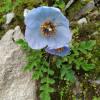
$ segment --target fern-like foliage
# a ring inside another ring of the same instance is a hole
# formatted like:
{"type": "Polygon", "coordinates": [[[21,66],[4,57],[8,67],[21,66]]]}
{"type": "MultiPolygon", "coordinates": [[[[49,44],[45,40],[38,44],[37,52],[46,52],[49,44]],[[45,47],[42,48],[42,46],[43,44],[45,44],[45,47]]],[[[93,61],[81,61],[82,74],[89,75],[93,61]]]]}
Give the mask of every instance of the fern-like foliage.
{"type": "MultiPolygon", "coordinates": [[[[22,40],[18,40],[16,43],[20,45],[24,52],[25,50],[26,54],[26,58],[27,64],[28,65],[24,66],[24,71],[30,71],[34,74],[32,74],[32,79],[35,80],[39,80],[40,82],[40,99],[43,100],[51,100],[51,94],[56,91],[53,86],[54,83],[55,85],[57,80],[61,82],[64,81],[65,83],[69,81],[70,82],[72,83],[75,82],[76,78],[75,76],[75,72],[73,70],[73,66],[76,70],[80,70],[81,69],[85,71],[89,71],[95,68],[95,66],[91,61],[91,56],[93,55],[89,52],[92,51],[96,43],[96,41],[95,40],[83,41],[79,43],[76,42],[72,47],[71,54],[68,55],[63,58],[57,57],[52,56],[44,52],[44,50],[35,50],[31,49],[25,41],[25,40],[20,39],[22,40]],[[87,56],[89,56],[88,60],[87,57],[87,56]],[[90,53],[90,55],[86,55],[89,54],[90,53]],[[55,61],[54,59],[55,57],[55,61]]],[[[64,91],[59,91],[59,93],[62,93],[64,91]]]]}

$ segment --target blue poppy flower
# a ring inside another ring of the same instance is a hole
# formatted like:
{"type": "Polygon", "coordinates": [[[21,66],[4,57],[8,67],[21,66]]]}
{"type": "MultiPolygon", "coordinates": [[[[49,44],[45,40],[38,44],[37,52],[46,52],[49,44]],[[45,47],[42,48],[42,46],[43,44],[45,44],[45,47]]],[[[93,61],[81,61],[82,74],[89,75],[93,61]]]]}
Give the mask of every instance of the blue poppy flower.
{"type": "Polygon", "coordinates": [[[36,49],[41,49],[47,46],[52,49],[54,49],[62,47],[67,43],[68,44],[71,40],[72,36],[71,32],[69,28],[69,23],[68,19],[64,16],[58,8],[52,7],[43,6],[41,7],[40,7],[33,9],[29,12],[25,18],[25,23],[26,27],[25,34],[25,38],[31,48],[36,49]]]}
{"type": "Polygon", "coordinates": [[[45,50],[45,51],[51,54],[63,57],[64,56],[68,55],[70,52],[70,48],[67,46],[63,46],[65,47],[54,49],[50,49],[48,46],[45,50]]]}

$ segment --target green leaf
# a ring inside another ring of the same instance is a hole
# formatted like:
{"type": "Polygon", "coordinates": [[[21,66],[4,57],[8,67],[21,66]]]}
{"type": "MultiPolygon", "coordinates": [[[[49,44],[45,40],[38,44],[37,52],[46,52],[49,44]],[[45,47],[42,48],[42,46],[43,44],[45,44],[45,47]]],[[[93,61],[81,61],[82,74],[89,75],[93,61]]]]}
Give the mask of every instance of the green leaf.
{"type": "Polygon", "coordinates": [[[89,64],[85,62],[83,62],[81,66],[83,69],[83,70],[88,71],[89,71],[95,68],[95,65],[93,64],[89,64]]]}
{"type": "Polygon", "coordinates": [[[92,40],[88,41],[86,45],[87,45],[87,49],[90,50],[94,49],[93,48],[96,44],[96,40],[92,40]]]}
{"type": "Polygon", "coordinates": [[[71,55],[69,56],[68,57],[68,63],[71,64],[72,64],[75,59],[75,55],[71,55]]]}
{"type": "Polygon", "coordinates": [[[53,88],[48,85],[50,84],[44,83],[46,84],[42,84],[40,88],[40,90],[46,92],[46,93],[50,93],[54,92],[54,89],[53,88]]]}
{"type": "Polygon", "coordinates": [[[65,2],[62,0],[56,0],[55,4],[53,6],[61,8],[63,11],[65,7],[65,2]]]}
{"type": "Polygon", "coordinates": [[[45,92],[41,92],[40,95],[41,100],[51,100],[50,95],[49,93],[45,92]]]}
{"type": "Polygon", "coordinates": [[[26,71],[31,71],[34,67],[34,63],[30,63],[32,64],[27,64],[24,68],[23,70],[26,71]]]}
{"type": "Polygon", "coordinates": [[[49,94],[54,92],[54,89],[53,88],[48,85],[50,84],[45,83],[47,84],[42,84],[40,88],[41,92],[40,91],[40,96],[41,100],[51,100],[50,96],[51,95],[49,94]]]}
{"type": "Polygon", "coordinates": [[[66,66],[62,66],[61,71],[61,79],[62,79],[73,82],[75,81],[75,78],[74,73],[70,67],[66,66]]]}
{"type": "Polygon", "coordinates": [[[80,70],[82,62],[83,62],[83,59],[82,58],[78,58],[74,60],[74,62],[76,65],[76,69],[79,70],[80,70]]]}
{"type": "Polygon", "coordinates": [[[29,48],[28,45],[25,40],[21,39],[17,40],[16,43],[20,45],[23,49],[28,49],[29,48]]]}
{"type": "Polygon", "coordinates": [[[49,76],[50,75],[54,75],[54,71],[50,69],[48,71],[49,76]]]}
{"type": "MultiPolygon", "coordinates": [[[[82,51],[88,50],[92,50],[93,48],[96,44],[96,40],[91,40],[87,41],[84,41],[80,42],[79,50],[82,51]]],[[[84,53],[84,52],[83,51],[83,53],[84,53]]]]}
{"type": "Polygon", "coordinates": [[[48,69],[43,66],[42,67],[42,71],[44,72],[48,72],[48,69]]]}
{"type": "Polygon", "coordinates": [[[32,75],[32,79],[34,80],[38,80],[39,78],[43,77],[43,74],[41,70],[35,70],[32,75]]]}
{"type": "Polygon", "coordinates": [[[62,62],[59,58],[56,62],[57,69],[58,68],[60,68],[62,63],[62,62]]]}
{"type": "Polygon", "coordinates": [[[43,78],[41,79],[41,83],[43,83],[54,84],[55,82],[56,81],[48,77],[43,78]]]}

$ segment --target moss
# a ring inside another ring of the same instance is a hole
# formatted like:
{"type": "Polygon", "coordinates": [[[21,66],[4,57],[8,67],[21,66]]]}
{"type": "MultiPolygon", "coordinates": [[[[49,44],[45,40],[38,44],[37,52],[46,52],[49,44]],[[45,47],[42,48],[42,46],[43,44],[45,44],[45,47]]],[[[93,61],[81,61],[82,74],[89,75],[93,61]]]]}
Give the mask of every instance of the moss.
{"type": "Polygon", "coordinates": [[[5,30],[0,30],[0,39],[1,39],[5,32],[5,30]]]}
{"type": "MultiPolygon", "coordinates": [[[[3,17],[0,17],[0,40],[3,35],[4,35],[5,31],[5,30],[2,29],[2,25],[4,24],[5,20],[3,17]]],[[[1,14],[1,16],[2,16],[2,15],[1,14]]]]}
{"type": "MultiPolygon", "coordinates": [[[[0,18],[0,25],[4,24],[5,20],[5,18],[1,17],[0,18]]],[[[3,16],[2,14],[1,16],[3,16]]]]}
{"type": "Polygon", "coordinates": [[[79,28],[80,32],[78,33],[83,34],[84,34],[87,35],[85,34],[89,35],[93,34],[97,29],[96,24],[95,23],[91,23],[90,21],[90,23],[82,25],[82,27],[80,26],[79,28]]]}

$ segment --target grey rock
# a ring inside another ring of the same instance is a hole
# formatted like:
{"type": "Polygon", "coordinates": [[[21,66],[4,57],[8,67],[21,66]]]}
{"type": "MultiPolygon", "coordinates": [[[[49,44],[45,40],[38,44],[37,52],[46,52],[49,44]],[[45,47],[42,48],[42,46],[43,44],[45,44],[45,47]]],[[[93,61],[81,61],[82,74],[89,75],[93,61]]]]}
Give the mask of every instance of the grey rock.
{"type": "Polygon", "coordinates": [[[100,85],[100,80],[96,80],[92,81],[94,80],[89,80],[89,82],[93,84],[100,85]]]}
{"type": "Polygon", "coordinates": [[[87,14],[94,9],[95,6],[94,1],[95,0],[92,0],[87,4],[75,15],[75,19],[78,19],[84,15],[87,14]]]}
{"type": "Polygon", "coordinates": [[[31,79],[31,74],[33,73],[27,72],[23,72],[22,70],[22,66],[24,66],[26,64],[25,59],[26,55],[24,53],[20,48],[18,45],[16,45],[12,39],[13,37],[16,41],[17,40],[21,38],[24,39],[23,35],[22,34],[19,26],[18,26],[14,29],[12,29],[7,32],[0,41],[0,100],[36,100],[36,82],[31,79]]]}
{"type": "Polygon", "coordinates": [[[5,22],[6,25],[10,23],[15,16],[15,13],[13,12],[9,12],[11,13],[8,13],[5,15],[4,16],[6,20],[6,24],[5,22]]]}
{"type": "Polygon", "coordinates": [[[82,18],[78,20],[78,24],[80,25],[83,24],[87,24],[87,19],[86,18],[82,18]]]}
{"type": "MultiPolygon", "coordinates": [[[[24,9],[24,15],[23,13],[24,17],[28,16],[26,15],[32,10],[26,9],[24,9]]],[[[34,9],[35,9],[35,8],[34,7],[34,9]]]]}

